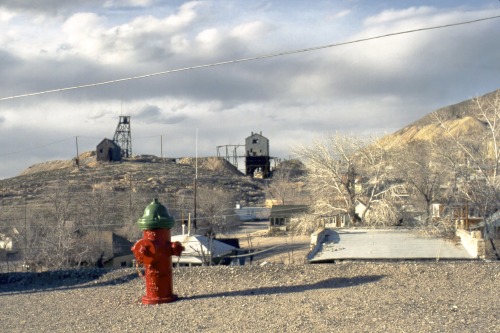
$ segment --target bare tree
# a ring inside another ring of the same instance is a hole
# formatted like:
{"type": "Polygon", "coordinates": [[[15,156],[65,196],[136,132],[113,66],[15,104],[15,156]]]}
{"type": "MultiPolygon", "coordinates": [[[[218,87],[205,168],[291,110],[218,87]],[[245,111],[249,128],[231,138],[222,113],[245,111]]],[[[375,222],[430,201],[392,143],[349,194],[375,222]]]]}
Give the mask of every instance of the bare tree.
{"type": "Polygon", "coordinates": [[[79,207],[79,217],[81,221],[79,225],[80,240],[75,245],[75,251],[78,247],[78,254],[75,259],[79,262],[84,261],[90,264],[96,263],[103,254],[107,245],[101,236],[103,232],[118,227],[115,225],[122,221],[120,212],[113,203],[113,189],[97,186],[94,182],[93,191],[81,197],[77,206],[79,207]]]}
{"type": "Polygon", "coordinates": [[[61,268],[70,266],[75,263],[76,253],[76,245],[81,235],[77,220],[79,216],[76,212],[73,203],[75,198],[74,193],[71,187],[65,184],[59,183],[48,196],[50,200],[50,204],[45,212],[42,212],[37,220],[43,227],[43,232],[41,232],[40,245],[40,253],[45,267],[51,269],[61,268]]]}
{"type": "Polygon", "coordinates": [[[197,218],[198,222],[198,228],[204,230],[206,235],[210,237],[215,237],[217,233],[221,233],[227,231],[229,227],[235,223],[237,219],[233,211],[234,196],[231,192],[220,188],[199,187],[197,190],[197,208],[198,214],[197,218]]]}
{"type": "Polygon", "coordinates": [[[15,228],[14,236],[14,240],[20,252],[23,263],[24,269],[29,270],[36,270],[41,263],[40,248],[40,241],[42,228],[34,223],[30,213],[25,211],[24,223],[15,228]]]}
{"type": "Polygon", "coordinates": [[[202,258],[204,265],[212,265],[214,257],[214,248],[213,243],[215,238],[218,233],[222,233],[228,231],[232,225],[236,223],[237,219],[233,211],[234,195],[229,191],[219,188],[199,187],[197,190],[197,229],[202,232],[207,238],[207,253],[202,246],[199,254],[202,258]]]}
{"type": "Polygon", "coordinates": [[[61,182],[54,186],[45,198],[47,202],[30,210],[26,209],[24,226],[19,226],[16,237],[22,251],[23,260],[30,269],[56,269],[74,266],[78,266],[84,262],[93,263],[101,252],[102,246],[94,242],[90,242],[88,235],[99,229],[98,226],[102,223],[110,223],[117,220],[105,218],[99,214],[101,207],[106,207],[106,202],[101,198],[85,197],[90,200],[82,200],[82,196],[76,196],[76,192],[68,185],[61,182]]]}
{"type": "Polygon", "coordinates": [[[289,161],[285,161],[280,164],[277,169],[273,171],[271,178],[266,189],[266,197],[276,201],[283,205],[297,202],[298,201],[303,201],[302,194],[303,183],[299,180],[302,175],[302,170],[303,166],[301,162],[296,160],[291,160],[289,161]]]}
{"type": "Polygon", "coordinates": [[[324,139],[316,139],[310,147],[300,146],[294,150],[295,154],[301,158],[306,166],[308,171],[306,178],[308,189],[313,201],[313,211],[316,216],[328,216],[340,211],[347,213],[352,221],[358,219],[361,223],[365,223],[365,217],[373,202],[379,197],[382,192],[387,190],[384,186],[387,175],[385,165],[386,151],[372,139],[365,139],[349,135],[341,135],[337,133],[331,135],[324,139]],[[356,204],[360,201],[364,202],[366,209],[360,216],[356,216],[356,204]]]}
{"type": "Polygon", "coordinates": [[[455,175],[457,182],[454,193],[457,201],[467,203],[478,208],[485,221],[498,210],[500,199],[500,152],[499,148],[500,140],[500,93],[498,89],[495,93],[474,99],[475,105],[475,121],[482,133],[478,136],[476,131],[474,136],[463,135],[460,131],[455,130],[453,123],[435,115],[436,121],[444,131],[447,137],[455,148],[455,162],[448,164],[450,169],[455,175]]]}
{"type": "Polygon", "coordinates": [[[437,153],[437,146],[428,141],[415,140],[410,142],[394,151],[392,155],[392,176],[400,180],[406,191],[411,197],[411,201],[416,205],[418,210],[425,212],[425,223],[430,222],[431,216],[431,203],[441,196],[441,187],[447,183],[448,172],[442,165],[442,161],[437,153]]]}

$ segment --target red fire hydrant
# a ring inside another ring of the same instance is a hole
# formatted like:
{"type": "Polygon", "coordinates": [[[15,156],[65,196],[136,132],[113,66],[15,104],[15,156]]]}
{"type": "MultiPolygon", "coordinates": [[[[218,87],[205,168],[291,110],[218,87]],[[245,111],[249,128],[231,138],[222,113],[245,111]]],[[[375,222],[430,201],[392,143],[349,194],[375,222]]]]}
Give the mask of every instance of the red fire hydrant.
{"type": "Polygon", "coordinates": [[[146,293],[142,298],[142,304],[157,304],[171,302],[177,300],[177,295],[173,294],[172,267],[172,255],[180,256],[184,249],[180,242],[171,243],[171,237],[170,230],[176,221],[169,215],[167,209],[155,198],[153,202],[145,208],[143,217],[137,220],[139,228],[143,230],[143,238],[136,242],[132,248],[137,263],[143,264],[145,268],[144,276],[146,284],[146,293]]]}

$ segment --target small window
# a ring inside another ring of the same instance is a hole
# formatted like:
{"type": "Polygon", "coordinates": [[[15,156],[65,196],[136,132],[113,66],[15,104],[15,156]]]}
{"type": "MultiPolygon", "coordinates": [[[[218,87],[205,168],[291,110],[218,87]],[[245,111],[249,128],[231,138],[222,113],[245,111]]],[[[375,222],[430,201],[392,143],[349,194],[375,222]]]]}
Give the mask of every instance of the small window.
{"type": "Polygon", "coordinates": [[[252,142],[254,144],[258,144],[259,143],[259,139],[253,139],[252,142]]]}

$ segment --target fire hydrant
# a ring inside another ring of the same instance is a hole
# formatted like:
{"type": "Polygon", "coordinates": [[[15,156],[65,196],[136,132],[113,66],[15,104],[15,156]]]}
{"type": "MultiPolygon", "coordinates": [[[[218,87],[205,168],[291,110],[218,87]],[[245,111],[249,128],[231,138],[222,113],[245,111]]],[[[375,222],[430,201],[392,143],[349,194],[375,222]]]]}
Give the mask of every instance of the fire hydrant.
{"type": "Polygon", "coordinates": [[[180,242],[171,243],[171,237],[170,230],[174,225],[175,221],[169,214],[166,208],[155,198],[151,204],[146,207],[143,217],[139,218],[137,223],[139,228],[143,230],[143,238],[136,242],[132,248],[136,261],[145,267],[144,277],[146,284],[146,293],[142,298],[142,304],[158,304],[172,302],[177,299],[177,295],[173,294],[172,265],[172,255],[180,256],[184,248],[180,242]]]}

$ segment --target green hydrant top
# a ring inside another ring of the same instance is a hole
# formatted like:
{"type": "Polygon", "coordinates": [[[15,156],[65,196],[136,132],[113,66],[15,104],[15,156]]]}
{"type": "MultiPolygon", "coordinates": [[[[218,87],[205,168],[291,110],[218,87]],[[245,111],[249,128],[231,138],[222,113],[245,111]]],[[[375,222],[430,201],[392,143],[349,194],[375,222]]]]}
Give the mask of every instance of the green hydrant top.
{"type": "Polygon", "coordinates": [[[175,221],[169,214],[166,207],[160,203],[156,197],[151,204],[146,207],[144,211],[144,215],[138,219],[138,224],[139,228],[143,230],[160,229],[171,229],[174,225],[175,221]]]}

